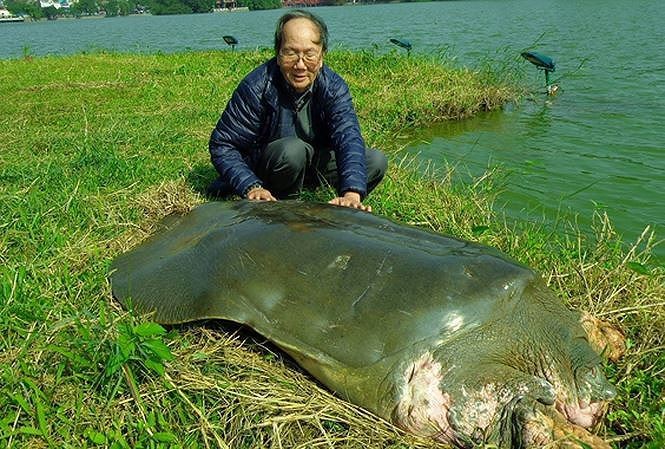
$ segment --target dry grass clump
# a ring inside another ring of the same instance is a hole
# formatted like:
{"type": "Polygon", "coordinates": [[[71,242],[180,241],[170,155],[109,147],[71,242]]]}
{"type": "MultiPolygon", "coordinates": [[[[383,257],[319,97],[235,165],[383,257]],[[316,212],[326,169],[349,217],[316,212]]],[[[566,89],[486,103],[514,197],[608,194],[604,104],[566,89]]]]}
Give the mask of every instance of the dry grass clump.
{"type": "Polygon", "coordinates": [[[222,330],[206,326],[184,332],[190,344],[186,349],[175,351],[177,363],[172,364],[166,377],[172,388],[167,394],[183,397],[199,420],[199,430],[209,442],[217,442],[219,447],[249,447],[298,448],[317,447],[353,448],[362,447],[435,447],[430,442],[403,435],[399,430],[361,409],[335,397],[298,368],[292,361],[282,359],[283,355],[257,336],[246,334],[242,329],[234,331],[228,328],[222,330]],[[204,410],[194,404],[202,402],[206,404],[204,410]]]}
{"type": "Polygon", "coordinates": [[[130,201],[139,209],[144,220],[141,224],[145,227],[146,232],[151,233],[155,225],[164,218],[170,215],[183,215],[190,211],[196,206],[205,202],[205,198],[200,194],[194,191],[184,178],[162,181],[159,185],[152,187],[147,191],[146,190],[130,201]]]}
{"type": "Polygon", "coordinates": [[[124,221],[127,231],[120,237],[110,243],[109,248],[115,253],[124,252],[135,246],[156,231],[160,222],[165,218],[171,215],[182,215],[190,211],[198,205],[203,203],[205,199],[202,195],[194,191],[184,178],[173,180],[166,180],[144,192],[140,193],[134,197],[129,198],[128,206],[138,211],[143,219],[138,223],[124,221]]]}

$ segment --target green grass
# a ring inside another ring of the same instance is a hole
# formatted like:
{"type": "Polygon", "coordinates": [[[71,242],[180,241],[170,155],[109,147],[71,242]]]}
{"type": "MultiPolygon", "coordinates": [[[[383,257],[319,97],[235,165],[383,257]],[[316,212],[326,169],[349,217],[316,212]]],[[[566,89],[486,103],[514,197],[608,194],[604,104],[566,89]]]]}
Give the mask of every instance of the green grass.
{"type": "MultiPolygon", "coordinates": [[[[209,134],[238,80],[268,56],[265,52],[212,52],[146,56],[99,54],[0,61],[0,447],[27,448],[131,447],[136,448],[199,447],[259,448],[263,447],[408,448],[432,447],[431,443],[407,436],[356,407],[336,399],[261,338],[225,323],[177,327],[163,333],[120,309],[111,296],[106,277],[111,259],[147,236],[162,216],[187,210],[206,199],[200,194],[215,175],[208,161],[207,144],[209,134]]],[[[469,184],[457,183],[454,171],[423,174],[414,161],[400,158],[397,136],[433,121],[464,118],[513,100],[518,92],[498,74],[448,68],[428,58],[339,51],[330,54],[327,61],[349,81],[368,144],[384,149],[391,157],[390,175],[368,200],[376,214],[493,245],[543,272],[552,287],[574,307],[584,309],[622,326],[632,346],[625,358],[606,369],[620,391],[599,431],[618,447],[660,447],[665,438],[663,389],[664,269],[651,266],[649,234],[627,251],[619,242],[607,217],[596,216],[596,235],[583,237],[571,223],[560,223],[556,228],[509,222],[491,210],[497,176],[491,172],[469,184]]],[[[325,191],[307,197],[325,200],[325,191]]]]}

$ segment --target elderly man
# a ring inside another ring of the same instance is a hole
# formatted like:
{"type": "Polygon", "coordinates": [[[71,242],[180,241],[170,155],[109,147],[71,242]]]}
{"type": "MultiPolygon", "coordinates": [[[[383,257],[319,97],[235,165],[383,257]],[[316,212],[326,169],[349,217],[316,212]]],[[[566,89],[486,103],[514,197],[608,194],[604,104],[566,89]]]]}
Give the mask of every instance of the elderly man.
{"type": "Polygon", "coordinates": [[[329,203],[364,210],[371,209],[361,202],[383,178],[387,165],[386,157],[379,151],[365,147],[348,87],[341,77],[324,64],[323,59],[328,47],[328,33],[326,25],[320,18],[306,11],[293,10],[279,18],[275,35],[275,48],[276,56],[254,70],[239,84],[211,135],[209,146],[212,163],[221,176],[210,186],[209,193],[216,195],[235,193],[251,200],[273,201],[277,199],[295,197],[302,188],[328,184],[336,189],[337,196],[329,203]]]}

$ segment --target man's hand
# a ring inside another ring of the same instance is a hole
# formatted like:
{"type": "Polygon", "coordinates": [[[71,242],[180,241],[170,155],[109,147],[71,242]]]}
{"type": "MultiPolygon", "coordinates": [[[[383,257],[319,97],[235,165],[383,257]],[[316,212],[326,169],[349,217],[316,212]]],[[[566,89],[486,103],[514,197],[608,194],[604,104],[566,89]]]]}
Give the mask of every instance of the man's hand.
{"type": "Polygon", "coordinates": [[[343,196],[335,198],[329,201],[329,204],[359,209],[364,211],[371,212],[371,206],[363,205],[360,198],[360,194],[355,192],[345,192],[343,196]]]}
{"type": "Polygon", "coordinates": [[[248,200],[269,201],[276,201],[276,198],[272,195],[270,191],[262,187],[258,186],[258,187],[254,188],[248,192],[246,196],[248,200]]]}

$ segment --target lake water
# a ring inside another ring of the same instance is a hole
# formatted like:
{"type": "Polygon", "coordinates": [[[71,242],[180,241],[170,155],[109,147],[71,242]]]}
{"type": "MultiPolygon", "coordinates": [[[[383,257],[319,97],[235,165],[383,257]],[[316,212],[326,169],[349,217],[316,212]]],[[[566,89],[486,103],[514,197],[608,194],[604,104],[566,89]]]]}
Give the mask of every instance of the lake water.
{"type": "MultiPolygon", "coordinates": [[[[314,8],[329,24],[333,45],[355,48],[388,48],[389,37],[409,39],[417,53],[445,51],[456,58],[458,65],[474,66],[487,57],[499,64],[512,64],[529,74],[527,79],[535,91],[543,88],[544,75],[517,55],[528,47],[553,57],[558,62],[553,78],[559,78],[560,94],[552,98],[539,94],[517,106],[458,123],[446,123],[418,133],[405,151],[441,166],[448,162],[477,175],[489,166],[500,165],[508,176],[506,190],[497,204],[511,216],[533,220],[553,220],[558,216],[578,216],[583,227],[588,226],[594,210],[607,211],[624,240],[633,241],[647,225],[654,226],[660,239],[665,237],[665,30],[665,8],[660,0],[591,0],[583,2],[547,0],[509,1],[459,1],[314,8]]],[[[35,23],[0,24],[0,58],[17,58],[24,54],[57,55],[102,49],[141,52],[226,48],[221,36],[229,33],[240,40],[238,48],[270,47],[275,21],[285,10],[153,17],[147,16],[47,21],[35,23]]],[[[660,260],[665,259],[665,244],[655,251],[660,260]]]]}

